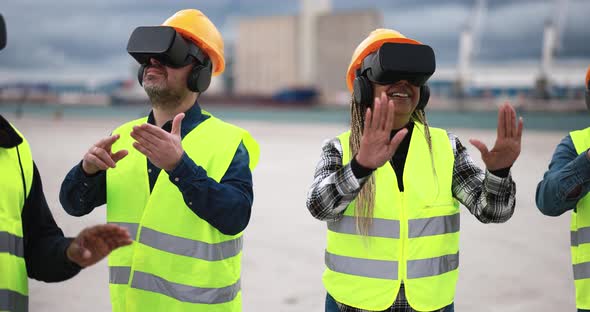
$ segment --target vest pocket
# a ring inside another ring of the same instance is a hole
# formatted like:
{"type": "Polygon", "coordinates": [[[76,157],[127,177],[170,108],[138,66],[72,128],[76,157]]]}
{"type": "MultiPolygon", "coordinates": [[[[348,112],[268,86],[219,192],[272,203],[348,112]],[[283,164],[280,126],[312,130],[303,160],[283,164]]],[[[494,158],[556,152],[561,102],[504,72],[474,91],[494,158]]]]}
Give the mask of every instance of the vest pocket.
{"type": "Polygon", "coordinates": [[[455,202],[453,201],[446,201],[444,202],[436,202],[427,204],[423,207],[426,209],[447,208],[450,208],[457,209],[455,206],[455,202]]]}
{"type": "Polygon", "coordinates": [[[422,219],[435,217],[442,216],[447,216],[457,214],[460,212],[459,208],[455,204],[455,202],[451,201],[449,202],[439,202],[427,204],[413,212],[410,212],[409,219],[422,219]]]}

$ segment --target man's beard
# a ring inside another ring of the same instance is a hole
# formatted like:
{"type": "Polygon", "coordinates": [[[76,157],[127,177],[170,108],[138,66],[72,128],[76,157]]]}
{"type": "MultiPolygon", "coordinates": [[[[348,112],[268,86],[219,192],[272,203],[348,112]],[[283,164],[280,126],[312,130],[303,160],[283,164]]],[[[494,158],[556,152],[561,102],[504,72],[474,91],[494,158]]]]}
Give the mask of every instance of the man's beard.
{"type": "Polygon", "coordinates": [[[186,90],[176,90],[172,89],[168,86],[164,86],[156,84],[144,84],[144,89],[150,100],[154,108],[167,109],[173,109],[181,105],[183,99],[188,95],[189,91],[185,89],[186,90]]]}

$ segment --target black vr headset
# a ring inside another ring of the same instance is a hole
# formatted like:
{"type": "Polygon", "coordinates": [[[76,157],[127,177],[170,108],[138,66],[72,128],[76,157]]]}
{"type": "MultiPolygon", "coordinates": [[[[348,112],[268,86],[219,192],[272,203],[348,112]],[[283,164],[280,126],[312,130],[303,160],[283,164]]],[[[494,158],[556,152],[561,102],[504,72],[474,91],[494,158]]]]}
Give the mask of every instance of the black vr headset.
{"type": "Polygon", "coordinates": [[[3,16],[0,13],[0,50],[2,50],[6,45],[7,38],[6,31],[6,27],[3,16]]]}
{"type": "Polygon", "coordinates": [[[127,47],[127,52],[141,65],[138,72],[138,81],[142,86],[143,78],[143,74],[146,67],[150,66],[150,59],[155,59],[163,65],[174,68],[179,68],[190,64],[194,65],[187,79],[187,87],[194,92],[203,92],[209,87],[212,73],[212,64],[209,58],[200,48],[190,41],[183,38],[173,27],[165,26],[142,26],[135,29],[129,39],[127,47]]]}
{"type": "Polygon", "coordinates": [[[370,107],[373,101],[373,88],[371,83],[382,84],[393,84],[402,80],[406,80],[411,84],[420,87],[420,93],[419,102],[416,109],[423,110],[426,106],[430,95],[430,91],[426,83],[435,71],[436,66],[435,61],[435,57],[433,49],[427,45],[422,45],[398,43],[384,43],[378,50],[365,57],[360,67],[356,73],[356,77],[353,84],[354,94],[354,100],[363,107],[370,107]]]}

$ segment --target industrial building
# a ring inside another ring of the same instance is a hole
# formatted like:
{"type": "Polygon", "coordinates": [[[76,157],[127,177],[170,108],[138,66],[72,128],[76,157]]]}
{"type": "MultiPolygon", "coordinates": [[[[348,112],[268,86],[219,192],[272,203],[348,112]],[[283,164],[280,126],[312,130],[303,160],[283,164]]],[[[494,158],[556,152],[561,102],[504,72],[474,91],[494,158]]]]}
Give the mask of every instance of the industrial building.
{"type": "MultiPolygon", "coordinates": [[[[371,31],[384,25],[382,13],[378,9],[332,10],[330,0],[315,1],[301,0],[300,15],[259,17],[241,17],[237,27],[234,72],[228,74],[233,76],[235,94],[271,96],[286,89],[312,88],[319,91],[321,104],[347,104],[349,97],[344,78],[354,48],[371,31]]],[[[542,55],[538,61],[530,60],[501,65],[477,63],[478,44],[483,36],[483,24],[487,10],[487,0],[476,0],[463,30],[457,34],[459,44],[456,65],[437,65],[437,71],[430,81],[434,97],[465,97],[520,96],[535,98],[581,98],[583,94],[582,77],[588,65],[580,61],[556,61],[554,56],[563,35],[564,22],[567,17],[567,0],[555,0],[555,9],[547,19],[544,29],[539,29],[543,34],[543,42],[539,46],[542,55]]]]}

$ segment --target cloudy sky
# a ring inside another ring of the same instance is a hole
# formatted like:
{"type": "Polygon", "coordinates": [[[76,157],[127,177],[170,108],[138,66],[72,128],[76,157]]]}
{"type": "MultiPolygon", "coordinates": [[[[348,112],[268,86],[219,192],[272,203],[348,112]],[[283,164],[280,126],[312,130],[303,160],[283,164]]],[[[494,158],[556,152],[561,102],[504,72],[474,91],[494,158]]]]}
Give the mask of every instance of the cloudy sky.
{"type": "MultiPolygon", "coordinates": [[[[132,30],[139,25],[157,25],[179,9],[195,7],[203,11],[218,27],[227,41],[232,41],[236,34],[235,26],[240,17],[298,14],[299,0],[191,0],[51,0],[1,0],[0,11],[6,19],[8,30],[8,46],[0,54],[0,80],[7,80],[18,76],[42,79],[48,77],[73,77],[84,80],[95,80],[131,76],[132,62],[125,50],[127,39],[132,30]]],[[[374,8],[381,10],[384,18],[384,26],[396,29],[409,36],[430,44],[436,51],[438,64],[452,64],[456,61],[459,31],[468,22],[475,0],[332,0],[332,5],[335,10],[374,8]]],[[[481,42],[476,61],[481,63],[522,61],[537,62],[541,54],[543,24],[555,11],[555,0],[488,0],[488,11],[481,26],[482,30],[481,42]]],[[[569,0],[561,47],[558,53],[558,61],[590,60],[590,0],[569,0]]]]}

